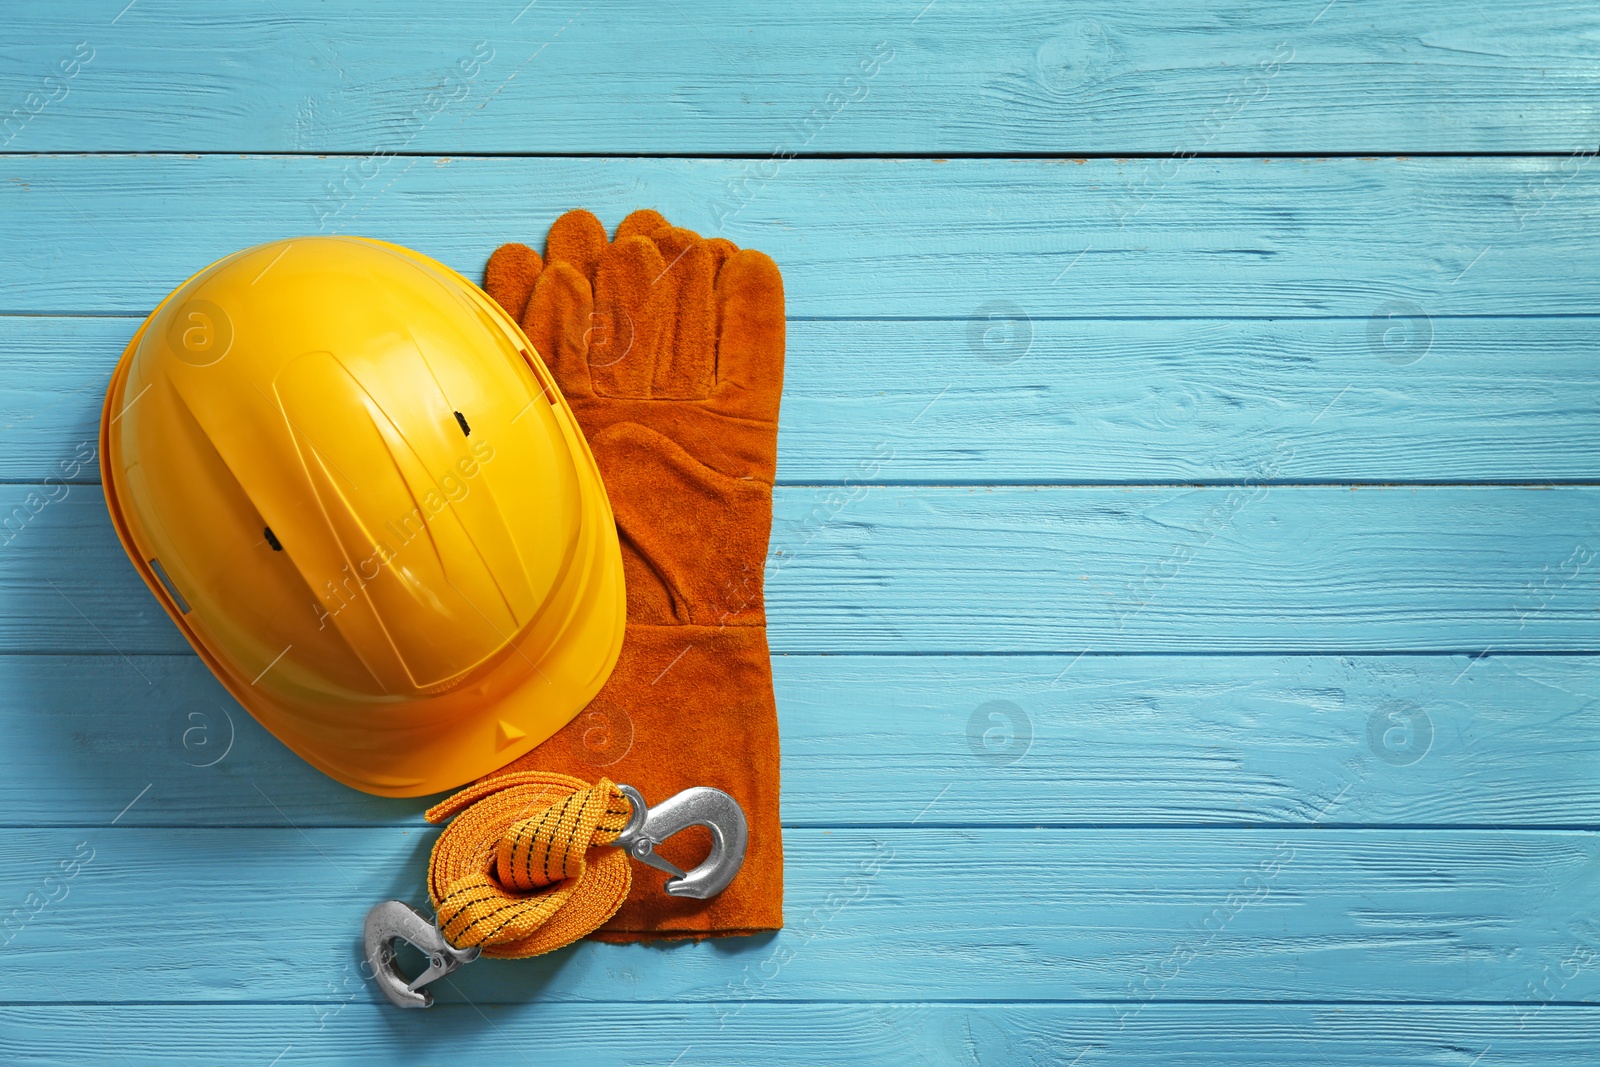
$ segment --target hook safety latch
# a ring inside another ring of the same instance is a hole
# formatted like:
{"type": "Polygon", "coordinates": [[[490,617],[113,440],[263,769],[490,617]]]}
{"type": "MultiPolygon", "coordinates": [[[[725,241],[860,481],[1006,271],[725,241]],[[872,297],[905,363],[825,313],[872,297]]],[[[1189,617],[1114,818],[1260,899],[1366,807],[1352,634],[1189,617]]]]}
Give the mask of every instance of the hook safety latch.
{"type": "MultiPolygon", "coordinates": [[[[748,846],[748,824],[741,807],[729,793],[710,787],[690,787],[651,808],[635,787],[620,784],[617,788],[634,809],[614,845],[640,861],[672,875],[665,887],[667,894],[706,900],[722,892],[740,871],[748,846]],[[688,873],[655,853],[655,847],[678,832],[698,824],[712,833],[712,851],[688,873]]],[[[401,1008],[428,1008],[434,1001],[424,986],[479,958],[479,946],[459,949],[448,943],[436,922],[401,900],[386,900],[372,907],[364,924],[364,950],[375,982],[390,1002],[401,1008]],[[395,945],[402,940],[425,954],[429,966],[416,979],[406,980],[395,959],[395,945]]]]}

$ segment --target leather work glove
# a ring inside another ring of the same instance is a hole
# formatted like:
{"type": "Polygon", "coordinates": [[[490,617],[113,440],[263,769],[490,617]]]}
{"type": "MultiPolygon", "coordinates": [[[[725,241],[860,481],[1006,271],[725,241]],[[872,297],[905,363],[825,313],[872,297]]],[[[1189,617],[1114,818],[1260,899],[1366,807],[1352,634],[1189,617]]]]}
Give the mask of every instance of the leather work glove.
{"type": "MultiPolygon", "coordinates": [[[[612,243],[595,215],[577,209],[558,218],[549,233],[545,258],[520,243],[501,246],[487,264],[485,289],[519,322],[560,385],[596,457],[620,529],[628,618],[619,664],[597,698],[560,732],[498,773],[536,769],[632,784],[653,804],[695,784],[720,787],[739,801],[749,820],[750,844],[743,869],[726,891],[706,902],[666,896],[661,872],[636,865],[633,890],[623,908],[594,935],[609,940],[727,935],[776,929],[782,926],[782,856],[779,814],[779,745],[761,584],[769,536],[785,338],[782,279],[769,256],[672,226],[656,211],[637,211],[622,222],[612,243]]],[[[697,827],[671,838],[657,852],[684,869],[695,867],[710,845],[709,834],[697,827]]]]}

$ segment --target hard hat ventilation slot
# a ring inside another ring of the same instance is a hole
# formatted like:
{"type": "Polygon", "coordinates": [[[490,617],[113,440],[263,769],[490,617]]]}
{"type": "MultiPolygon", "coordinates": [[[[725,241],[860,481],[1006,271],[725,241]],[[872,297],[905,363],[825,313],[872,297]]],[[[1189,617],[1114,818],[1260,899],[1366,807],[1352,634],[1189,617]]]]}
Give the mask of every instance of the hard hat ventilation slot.
{"type": "Polygon", "coordinates": [[[153,558],[148,561],[153,572],[159,580],[181,614],[188,614],[191,609],[179,592],[157,559],[153,558]]]}
{"type": "Polygon", "coordinates": [[[470,436],[470,428],[466,418],[461,411],[455,411],[454,415],[457,422],[462,431],[464,436],[470,436]]]}
{"type": "Polygon", "coordinates": [[[282,552],[282,544],[272,530],[268,527],[264,527],[264,536],[267,542],[274,551],[282,552]]]}

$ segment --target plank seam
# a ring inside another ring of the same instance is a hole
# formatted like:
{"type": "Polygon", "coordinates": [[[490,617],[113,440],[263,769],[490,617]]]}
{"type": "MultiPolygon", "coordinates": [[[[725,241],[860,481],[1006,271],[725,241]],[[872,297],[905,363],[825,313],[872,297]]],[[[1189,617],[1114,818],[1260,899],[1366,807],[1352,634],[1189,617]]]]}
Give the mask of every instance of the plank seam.
{"type": "MultiPolygon", "coordinates": [[[[1127,1004],[1181,1006],[1246,1007],[1269,1006],[1400,1008],[1554,1008],[1584,1011],[1600,1010],[1600,1002],[1561,1000],[1387,1000],[1239,998],[1021,999],[997,998],[846,1000],[804,998],[692,999],[584,1000],[551,996],[537,996],[522,1000],[495,1001],[479,998],[472,1002],[440,1001],[434,1008],[472,1009],[475,1004],[507,1006],[543,1003],[609,1005],[621,1007],[667,1006],[697,1009],[716,1004],[819,1005],[848,1008],[872,1005],[934,1006],[1118,1006],[1127,1004]]],[[[349,1006],[358,1002],[348,999],[178,1000],[130,1000],[112,1001],[78,1000],[0,1001],[0,1009],[48,1007],[76,1008],[89,1007],[123,1008],[134,1007],[298,1007],[321,1004],[349,1006]]],[[[387,1013],[390,1009],[377,999],[360,1002],[387,1013]]]]}
{"type": "MultiPolygon", "coordinates": [[[[974,150],[895,152],[873,151],[785,152],[785,160],[820,161],[1023,161],[1224,160],[1366,160],[1400,162],[1412,159],[1566,159],[1589,150],[1583,146],[1575,149],[1451,151],[1396,151],[1391,149],[1262,151],[1080,151],[1062,149],[991,152],[974,150]]],[[[734,161],[770,161],[773,152],[727,152],[553,151],[521,152],[422,150],[385,150],[385,156],[398,158],[468,160],[538,159],[561,160],[734,161]]],[[[306,158],[360,160],[373,156],[371,148],[336,151],[255,149],[46,151],[0,153],[0,159],[139,158],[306,158]]]]}

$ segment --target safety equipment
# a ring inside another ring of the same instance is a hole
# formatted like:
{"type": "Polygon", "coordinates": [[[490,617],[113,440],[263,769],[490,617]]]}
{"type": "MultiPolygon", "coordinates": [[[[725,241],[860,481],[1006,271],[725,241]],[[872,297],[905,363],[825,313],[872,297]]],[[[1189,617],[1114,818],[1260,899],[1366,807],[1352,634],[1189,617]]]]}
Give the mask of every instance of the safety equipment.
{"type": "Polygon", "coordinates": [[[309,237],[268,243],[220,260],[188,279],[143,322],[114,372],[101,421],[101,466],[108,506],[120,539],[142,577],[195,650],[242,705],[289,747],[337,780],[369,793],[401,797],[439,792],[480,776],[528,751],[568,722],[598,691],[618,658],[624,623],[623,573],[614,519],[594,459],[554,380],[517,324],[472,283],[436,261],[398,246],[363,238],[309,237]]]}
{"type": "MultiPolygon", "coordinates": [[[[637,785],[648,796],[665,796],[699,783],[719,787],[737,799],[750,820],[750,853],[738,881],[709,902],[664,897],[642,885],[595,936],[609,940],[742,934],[781,927],[783,886],[779,794],[779,741],[763,600],[785,346],[784,285],[776,263],[762,253],[674,226],[647,209],[627,216],[610,242],[600,221],[587,211],[570,211],[553,223],[543,258],[522,244],[503,245],[488,261],[485,288],[521,322],[560,383],[597,457],[621,530],[628,605],[627,631],[619,664],[594,703],[546,743],[506,769],[553,771],[592,780],[599,773],[637,785]]],[[[688,864],[704,836],[685,832],[666,846],[669,857],[688,864]]]]}
{"type": "Polygon", "coordinates": [[[428,1008],[433,1001],[425,986],[480,957],[522,958],[554,951],[589,933],[615,913],[629,893],[632,877],[628,856],[672,875],[663,888],[670,895],[704,900],[721,893],[740,871],[749,841],[745,815],[731,795],[711,787],[693,787],[650,807],[637,789],[602,778],[593,785],[554,773],[518,772],[476,784],[426,812],[430,823],[455,818],[436,843],[430,860],[429,883],[437,918],[433,921],[401,900],[387,900],[370,908],[364,926],[364,946],[375,982],[391,1003],[403,1008],[428,1008]],[[688,873],[655,853],[656,846],[693,825],[712,834],[712,851],[688,873]],[[428,969],[407,982],[395,959],[395,942],[405,941],[428,956],[428,969]]]}

